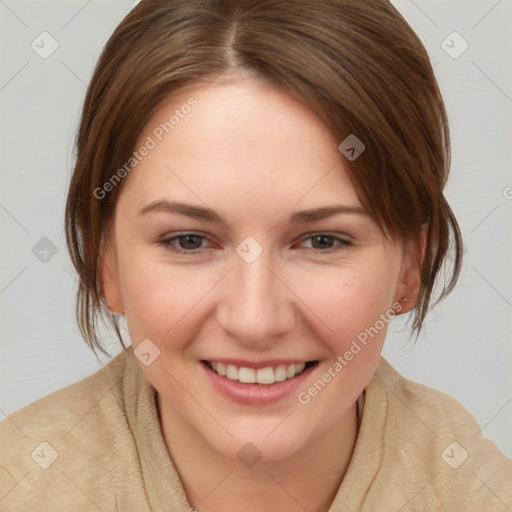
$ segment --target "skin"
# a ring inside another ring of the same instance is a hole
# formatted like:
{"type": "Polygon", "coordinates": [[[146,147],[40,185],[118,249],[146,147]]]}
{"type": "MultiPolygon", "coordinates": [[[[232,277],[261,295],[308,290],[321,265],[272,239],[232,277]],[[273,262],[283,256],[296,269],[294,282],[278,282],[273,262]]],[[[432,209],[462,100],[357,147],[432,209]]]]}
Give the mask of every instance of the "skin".
{"type": "Polygon", "coordinates": [[[306,224],[291,224],[287,219],[293,212],[330,205],[362,206],[345,170],[348,162],[338,149],[339,142],[314,112],[276,87],[252,78],[240,78],[208,85],[198,84],[166,100],[141,131],[138,148],[159,124],[193,96],[199,103],[126,177],[113,218],[106,231],[101,270],[103,292],[111,310],[125,315],[134,348],[148,338],[162,351],[150,366],[139,366],[156,389],[164,437],[192,506],[199,511],[326,511],[330,506],[346,471],[357,434],[355,401],[370,381],[381,354],[387,324],[308,405],[299,404],[296,393],[271,405],[258,406],[233,403],[210,385],[200,361],[225,357],[256,361],[280,357],[320,361],[300,391],[308,390],[361,333],[404,296],[401,313],[414,307],[419,283],[417,247],[388,240],[367,214],[344,213],[306,224]],[[145,206],[160,199],[210,207],[224,219],[225,224],[193,219],[163,210],[139,214],[145,206]],[[250,265],[236,253],[237,246],[249,235],[263,248],[263,253],[250,265]],[[245,443],[254,443],[263,458],[248,469],[236,456],[245,443]],[[157,242],[187,231],[205,237],[189,241],[177,238],[167,247],[157,242]],[[353,242],[349,246],[334,238],[314,239],[319,232],[353,242]],[[177,254],[172,247],[188,251],[199,248],[195,254],[177,254]]]}

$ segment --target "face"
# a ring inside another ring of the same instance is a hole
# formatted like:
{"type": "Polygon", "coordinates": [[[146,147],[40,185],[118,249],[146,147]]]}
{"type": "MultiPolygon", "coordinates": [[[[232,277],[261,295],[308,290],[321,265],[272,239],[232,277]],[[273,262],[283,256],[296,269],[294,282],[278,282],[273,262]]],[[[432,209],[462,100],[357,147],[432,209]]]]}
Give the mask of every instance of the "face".
{"type": "Polygon", "coordinates": [[[125,316],[134,348],[150,354],[139,365],[166,405],[166,414],[198,433],[216,452],[232,457],[250,441],[269,459],[279,459],[295,453],[345,421],[346,413],[370,380],[378,362],[393,306],[404,295],[413,299],[418,277],[414,258],[397,243],[389,241],[363,210],[347,173],[344,157],[338,149],[339,143],[313,111],[275,87],[253,79],[240,79],[229,82],[196,86],[165,101],[141,132],[137,148],[154,145],[125,179],[102,260],[102,282],[108,303],[125,316]],[[161,128],[178,109],[180,115],[168,134],[161,128]]]}

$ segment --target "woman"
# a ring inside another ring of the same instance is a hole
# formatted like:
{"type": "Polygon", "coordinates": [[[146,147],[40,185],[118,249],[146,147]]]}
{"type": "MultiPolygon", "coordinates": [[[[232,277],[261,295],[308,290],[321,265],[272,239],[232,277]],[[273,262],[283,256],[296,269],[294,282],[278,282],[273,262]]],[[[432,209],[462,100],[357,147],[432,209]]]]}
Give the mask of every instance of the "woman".
{"type": "Polygon", "coordinates": [[[381,355],[388,324],[395,315],[411,312],[411,331],[418,335],[429,308],[453,289],[460,271],[462,242],[457,222],[443,194],[449,167],[449,138],[445,110],[427,54],[418,38],[388,2],[347,0],[285,1],[144,0],[123,20],[106,45],[88,89],[77,139],[77,160],[69,189],[66,213],[67,244],[80,280],[77,308],[80,329],[92,349],[104,351],[96,328],[102,316],[110,322],[122,342],[119,319],[125,317],[132,345],[95,374],[17,412],[1,423],[4,510],[139,510],[169,511],[504,510],[512,505],[512,465],[480,431],[478,424],[458,402],[442,393],[403,378],[381,355]],[[438,283],[450,245],[456,254],[446,282],[438,283]],[[438,298],[433,293],[435,283],[442,285],[438,298]]]}

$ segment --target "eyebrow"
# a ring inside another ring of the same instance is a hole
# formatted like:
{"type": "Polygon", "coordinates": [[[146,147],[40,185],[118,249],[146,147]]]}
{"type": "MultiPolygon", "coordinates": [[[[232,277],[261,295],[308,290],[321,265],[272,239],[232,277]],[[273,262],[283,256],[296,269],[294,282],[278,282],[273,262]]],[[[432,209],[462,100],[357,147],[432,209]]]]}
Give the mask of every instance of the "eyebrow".
{"type": "MultiPolygon", "coordinates": [[[[138,215],[144,215],[151,212],[160,211],[182,215],[193,219],[211,222],[216,222],[227,225],[220,215],[211,209],[204,207],[177,202],[164,200],[156,200],[143,207],[138,215]]],[[[326,206],[295,212],[289,218],[290,223],[295,224],[319,221],[338,214],[348,214],[369,215],[361,206],[335,205],[331,206],[326,206]]]]}

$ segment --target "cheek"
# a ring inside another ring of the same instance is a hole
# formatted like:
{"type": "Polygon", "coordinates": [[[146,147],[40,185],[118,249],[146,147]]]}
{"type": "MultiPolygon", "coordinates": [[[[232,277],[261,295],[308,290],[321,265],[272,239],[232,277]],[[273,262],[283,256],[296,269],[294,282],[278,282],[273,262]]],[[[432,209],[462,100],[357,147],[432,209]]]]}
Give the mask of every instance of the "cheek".
{"type": "Polygon", "coordinates": [[[396,276],[396,268],[383,263],[379,264],[376,260],[372,265],[360,262],[349,267],[330,269],[325,269],[325,274],[305,275],[302,284],[301,293],[308,298],[308,304],[318,318],[315,322],[316,334],[330,353],[330,358],[323,362],[319,378],[307,387],[301,389],[297,398],[300,405],[311,417],[322,418],[315,428],[320,432],[337,422],[354,402],[371,379],[379,361],[388,325],[393,316],[393,312],[391,308],[393,280],[396,276]]]}
{"type": "MultiPolygon", "coordinates": [[[[301,279],[296,281],[297,295],[305,298],[304,302],[310,309],[316,319],[315,323],[318,327],[321,338],[329,345],[333,352],[340,354],[344,352],[353,340],[368,328],[372,327],[381,318],[381,314],[389,313],[393,298],[396,269],[384,260],[376,260],[354,262],[349,265],[324,267],[310,272],[301,273],[301,279]]],[[[378,327],[385,332],[379,321],[378,327]]]]}
{"type": "Polygon", "coordinates": [[[218,279],[214,270],[192,265],[175,266],[162,261],[155,261],[149,257],[145,249],[128,251],[119,258],[121,293],[125,314],[132,340],[136,344],[139,339],[149,338],[155,340],[164,340],[175,327],[184,319],[193,313],[194,308],[206,295],[218,279]]]}
{"type": "MultiPolygon", "coordinates": [[[[316,335],[333,354],[343,354],[354,340],[366,329],[374,325],[382,313],[389,309],[392,300],[393,280],[397,269],[380,253],[367,251],[365,257],[351,257],[335,265],[312,264],[282,268],[280,273],[293,292],[289,298],[314,330],[316,335]]],[[[135,345],[141,340],[147,338],[168,343],[171,330],[174,349],[178,339],[175,334],[187,325],[187,339],[192,337],[191,327],[200,329],[201,321],[193,322],[194,317],[209,309],[208,294],[220,281],[226,270],[225,266],[197,265],[187,263],[171,264],[165,261],[165,252],[141,245],[128,248],[118,254],[121,294],[129,330],[135,345]]]]}

